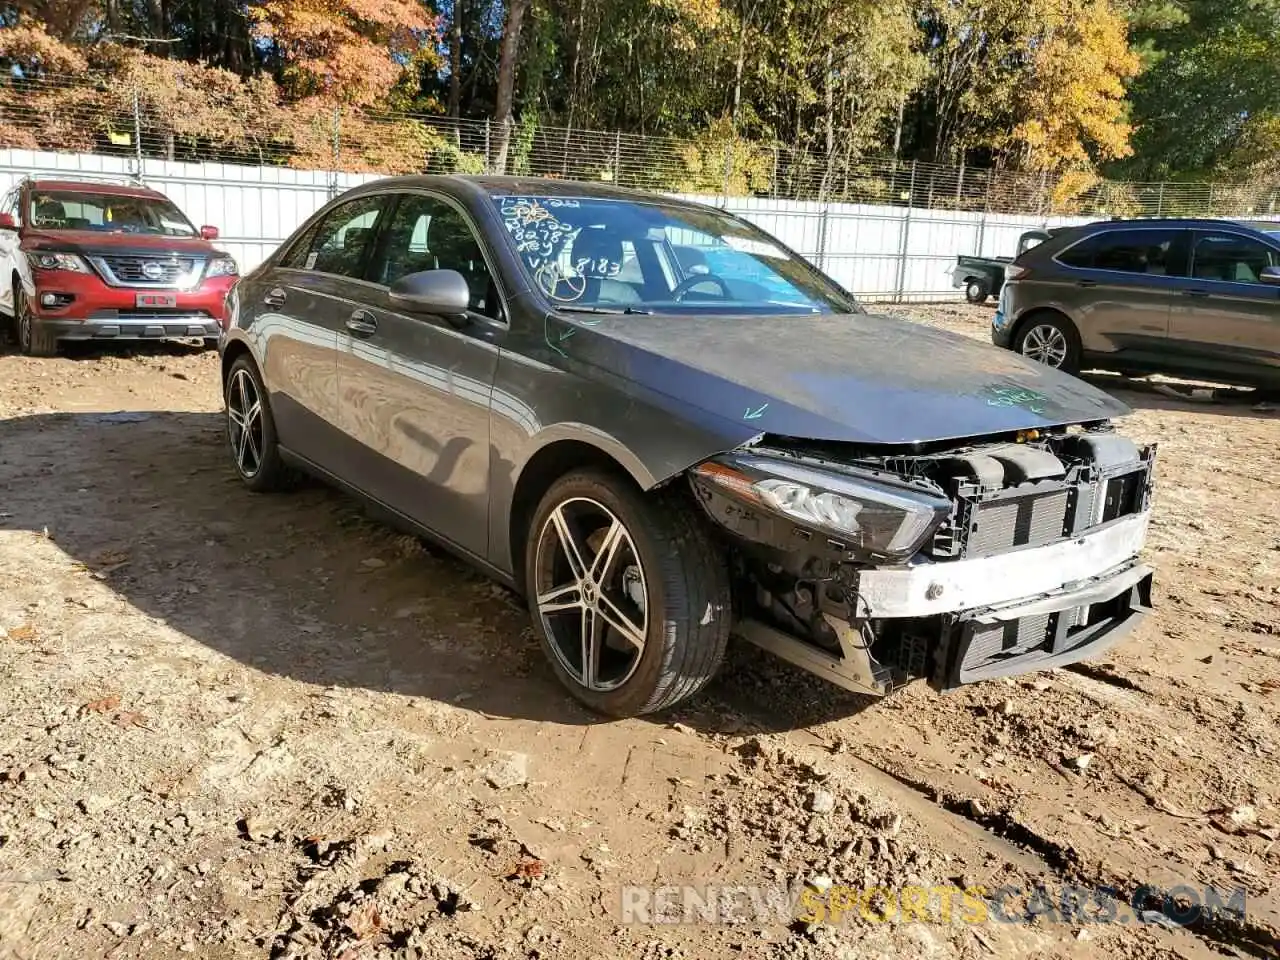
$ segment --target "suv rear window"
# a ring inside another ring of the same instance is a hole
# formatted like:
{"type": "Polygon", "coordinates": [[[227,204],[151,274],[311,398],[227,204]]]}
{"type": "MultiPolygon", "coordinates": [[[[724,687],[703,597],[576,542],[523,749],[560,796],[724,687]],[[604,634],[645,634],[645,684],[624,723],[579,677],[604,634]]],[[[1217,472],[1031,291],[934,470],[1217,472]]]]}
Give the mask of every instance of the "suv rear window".
{"type": "Polygon", "coordinates": [[[1169,272],[1169,253],[1180,231],[1169,229],[1132,229],[1100,232],[1090,236],[1059,253],[1055,259],[1066,265],[1079,268],[1109,270],[1136,274],[1164,275],[1169,272]]]}

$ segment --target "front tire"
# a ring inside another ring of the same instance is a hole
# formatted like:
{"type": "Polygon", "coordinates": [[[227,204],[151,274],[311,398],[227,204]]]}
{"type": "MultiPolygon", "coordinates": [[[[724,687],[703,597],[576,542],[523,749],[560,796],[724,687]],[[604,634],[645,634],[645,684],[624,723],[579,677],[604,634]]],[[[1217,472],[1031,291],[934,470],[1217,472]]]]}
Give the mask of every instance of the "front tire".
{"type": "Polygon", "coordinates": [[[1020,330],[1013,345],[1015,350],[1030,359],[1071,374],[1079,373],[1081,358],[1081,341],[1074,324],[1064,316],[1056,313],[1038,313],[1028,318],[1020,330]]]}
{"type": "Polygon", "coordinates": [[[577,699],[595,711],[619,718],[664,710],[698,692],[715,675],[723,659],[730,628],[730,585],[724,554],[712,540],[692,505],[672,492],[642,493],[624,476],[589,469],[569,474],[552,483],[535,512],[526,538],[525,585],[535,631],[558,679],[577,699]]]}
{"type": "Polygon", "coordinates": [[[24,291],[20,284],[15,284],[13,291],[14,309],[14,322],[17,329],[17,336],[19,348],[24,355],[32,357],[56,357],[58,344],[56,336],[41,326],[31,310],[24,291]]]}
{"type": "Polygon", "coordinates": [[[227,376],[224,397],[227,436],[236,470],[245,486],[255,492],[270,492],[286,489],[293,485],[294,473],[281,459],[274,421],[265,389],[255,364],[247,354],[235,359],[227,376]]]}
{"type": "Polygon", "coordinates": [[[965,297],[968,302],[974,304],[984,304],[990,295],[990,288],[988,282],[982,279],[976,278],[972,278],[967,281],[965,289],[965,297]]]}

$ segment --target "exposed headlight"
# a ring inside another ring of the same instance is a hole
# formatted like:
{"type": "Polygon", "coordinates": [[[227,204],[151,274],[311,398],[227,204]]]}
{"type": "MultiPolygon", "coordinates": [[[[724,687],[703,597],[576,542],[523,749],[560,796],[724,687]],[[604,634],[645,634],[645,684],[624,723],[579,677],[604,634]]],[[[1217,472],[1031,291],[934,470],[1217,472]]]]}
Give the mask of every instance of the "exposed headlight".
{"type": "Polygon", "coordinates": [[[228,256],[224,257],[218,257],[210,261],[205,275],[210,278],[222,276],[235,276],[239,274],[237,262],[232,258],[228,256]]]}
{"type": "Polygon", "coordinates": [[[951,504],[945,497],[872,479],[837,473],[786,460],[746,454],[728,454],[705,462],[692,470],[696,479],[711,483],[728,494],[827,533],[847,543],[852,549],[896,559],[913,557],[933,531],[950,515],[951,504]]]}
{"type": "Polygon", "coordinates": [[[32,268],[42,270],[57,270],[81,273],[90,273],[89,267],[81,257],[75,254],[67,253],[34,251],[26,253],[32,268]]]}

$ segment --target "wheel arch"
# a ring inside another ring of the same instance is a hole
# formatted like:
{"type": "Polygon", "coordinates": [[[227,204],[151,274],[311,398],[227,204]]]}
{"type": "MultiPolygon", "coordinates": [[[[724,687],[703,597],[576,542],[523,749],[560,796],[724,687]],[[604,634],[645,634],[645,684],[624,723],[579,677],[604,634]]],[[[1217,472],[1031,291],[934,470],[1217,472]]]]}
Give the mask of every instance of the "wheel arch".
{"type": "Polygon", "coordinates": [[[221,369],[220,382],[224,391],[233,365],[240,357],[248,355],[254,366],[258,366],[256,358],[247,343],[239,339],[232,339],[225,345],[220,359],[221,369]]]}
{"type": "Polygon", "coordinates": [[[1078,340],[1081,336],[1079,327],[1067,313],[1057,307],[1044,305],[1033,307],[1022,314],[1016,321],[1010,334],[1010,344],[1016,346],[1021,335],[1036,318],[1050,316],[1062,320],[1075,334],[1078,340]]]}
{"type": "Polygon", "coordinates": [[[590,468],[600,469],[633,483],[641,490],[650,489],[659,484],[638,459],[617,441],[591,432],[558,436],[545,442],[526,460],[515,480],[506,527],[507,541],[515,587],[523,594],[525,574],[524,567],[529,524],[543,496],[555,481],[572,471],[590,468]]]}

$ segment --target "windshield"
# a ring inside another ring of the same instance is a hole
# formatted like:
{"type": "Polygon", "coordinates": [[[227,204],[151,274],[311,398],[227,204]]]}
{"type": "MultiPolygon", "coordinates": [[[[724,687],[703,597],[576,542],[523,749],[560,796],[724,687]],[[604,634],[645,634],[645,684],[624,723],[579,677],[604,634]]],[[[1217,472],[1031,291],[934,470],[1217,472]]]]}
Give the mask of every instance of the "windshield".
{"type": "Polygon", "coordinates": [[[663,202],[534,196],[503,196],[494,198],[508,234],[531,281],[563,308],[639,312],[791,312],[810,313],[861,312],[851,297],[801,258],[783,249],[769,235],[748,224],[712,209],[693,209],[663,202]]]}
{"type": "Polygon", "coordinates": [[[32,197],[29,224],[43,230],[86,230],[183,237],[196,235],[196,230],[177,207],[166,199],[155,197],[91,193],[76,191],[36,191],[32,197]]]}

